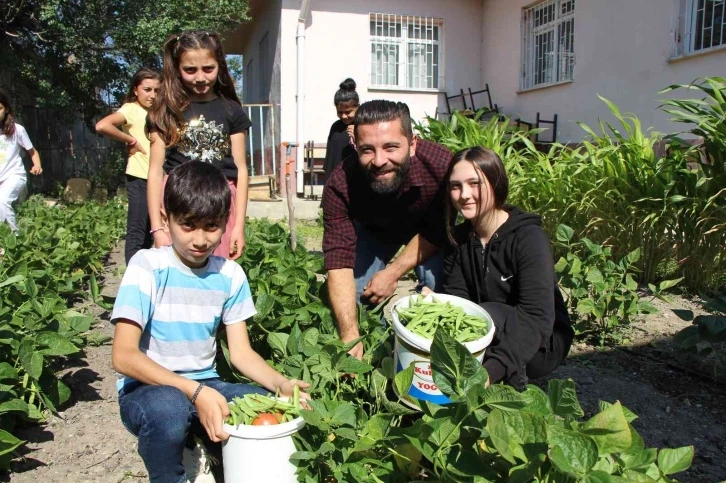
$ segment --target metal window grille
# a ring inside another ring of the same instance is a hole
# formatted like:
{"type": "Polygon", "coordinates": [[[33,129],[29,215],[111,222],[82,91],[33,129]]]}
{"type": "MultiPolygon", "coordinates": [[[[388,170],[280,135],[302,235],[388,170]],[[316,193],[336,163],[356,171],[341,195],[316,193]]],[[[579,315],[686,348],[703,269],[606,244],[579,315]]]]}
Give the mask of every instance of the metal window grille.
{"type": "Polygon", "coordinates": [[[443,20],[434,18],[371,13],[370,18],[371,67],[371,86],[420,89],[438,89],[441,82],[443,47],[443,20]]]}
{"type": "Polygon", "coordinates": [[[574,18],[575,0],[547,0],[536,5],[523,9],[521,26],[522,34],[521,56],[522,68],[520,87],[523,90],[535,87],[573,79],[574,65],[574,18]]]}
{"type": "Polygon", "coordinates": [[[672,54],[679,55],[691,53],[720,46],[726,44],[726,0],[676,0],[676,19],[674,31],[672,54]]]}

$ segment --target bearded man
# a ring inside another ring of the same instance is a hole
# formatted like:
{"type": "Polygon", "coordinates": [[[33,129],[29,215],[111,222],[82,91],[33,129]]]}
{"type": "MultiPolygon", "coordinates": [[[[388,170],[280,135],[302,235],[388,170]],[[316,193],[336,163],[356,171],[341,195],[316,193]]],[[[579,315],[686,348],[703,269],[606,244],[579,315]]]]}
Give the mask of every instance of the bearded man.
{"type": "MultiPolygon", "coordinates": [[[[409,109],[405,103],[375,100],[361,104],[355,116],[355,136],[357,155],[347,158],[333,170],[324,188],[322,205],[324,221],[323,249],[328,277],[329,297],[341,340],[346,343],[358,338],[357,304],[376,305],[393,295],[400,278],[414,267],[419,281],[418,291],[425,286],[436,292],[442,284],[443,256],[440,249],[446,242],[444,208],[445,187],[443,183],[451,158],[451,152],[436,143],[418,139],[413,133],[409,109]]],[[[349,353],[355,357],[363,358],[363,346],[359,342],[349,353]]]]}

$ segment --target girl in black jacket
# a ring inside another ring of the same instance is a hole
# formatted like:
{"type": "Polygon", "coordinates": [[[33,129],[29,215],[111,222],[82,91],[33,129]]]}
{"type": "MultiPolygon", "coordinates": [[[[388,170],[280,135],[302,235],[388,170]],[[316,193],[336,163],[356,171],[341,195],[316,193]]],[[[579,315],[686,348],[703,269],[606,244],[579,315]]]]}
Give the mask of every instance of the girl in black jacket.
{"type": "Polygon", "coordinates": [[[518,388],[524,388],[529,378],[539,378],[552,372],[568,354],[573,333],[564,301],[557,285],[549,241],[541,226],[540,217],[504,204],[508,194],[508,178],[502,162],[496,153],[486,148],[476,147],[463,150],[454,155],[445,179],[448,184],[448,235],[453,246],[445,261],[444,292],[474,301],[487,310],[495,322],[496,330],[494,341],[486,351],[483,363],[489,374],[490,384],[502,380],[518,388]],[[466,221],[454,228],[452,222],[458,211],[466,221]]]}
{"type": "Polygon", "coordinates": [[[339,85],[339,89],[334,96],[334,102],[338,119],[331,127],[326,146],[326,157],[323,166],[326,182],[335,167],[345,159],[355,154],[355,150],[353,138],[354,117],[359,105],[359,99],[356,89],[356,84],[353,79],[348,78],[339,85]]]}

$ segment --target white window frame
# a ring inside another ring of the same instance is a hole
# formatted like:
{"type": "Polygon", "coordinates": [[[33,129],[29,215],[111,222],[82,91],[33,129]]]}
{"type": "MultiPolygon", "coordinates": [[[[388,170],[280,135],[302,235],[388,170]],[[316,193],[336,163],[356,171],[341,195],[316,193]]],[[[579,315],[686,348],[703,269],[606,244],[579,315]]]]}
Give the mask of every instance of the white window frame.
{"type": "Polygon", "coordinates": [[[673,57],[700,53],[726,47],[726,0],[676,0],[671,53],[673,57]],[[712,17],[710,25],[705,23],[708,14],[712,17]],[[708,45],[704,45],[705,36],[708,32],[709,40],[708,45]],[[701,24],[699,29],[699,19],[701,24]],[[718,21],[720,17],[720,25],[718,21]]]}
{"type": "Polygon", "coordinates": [[[521,65],[520,90],[523,91],[573,81],[574,77],[575,53],[575,0],[546,0],[523,8],[521,23],[521,65]]]}
{"type": "Polygon", "coordinates": [[[370,87],[374,89],[386,89],[440,92],[444,87],[444,20],[440,18],[376,13],[369,13],[370,37],[370,87]],[[416,58],[410,54],[410,49],[423,49],[424,61],[416,64],[416,58]],[[379,57],[387,48],[391,55],[396,54],[395,60],[381,61],[379,57]]]}

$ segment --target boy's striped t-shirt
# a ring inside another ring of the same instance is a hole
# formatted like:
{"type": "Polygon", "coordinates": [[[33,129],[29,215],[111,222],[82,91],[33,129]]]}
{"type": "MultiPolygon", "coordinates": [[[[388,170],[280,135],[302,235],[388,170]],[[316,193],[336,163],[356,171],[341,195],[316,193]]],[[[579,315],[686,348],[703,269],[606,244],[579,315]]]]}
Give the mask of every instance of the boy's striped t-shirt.
{"type": "MultiPolygon", "coordinates": [[[[117,295],[111,321],[115,325],[121,318],[138,324],[141,328],[140,350],[160,365],[183,376],[197,380],[217,377],[215,362],[217,349],[215,336],[220,323],[227,325],[241,322],[255,315],[256,311],[247,279],[243,269],[233,261],[211,255],[205,267],[193,269],[183,264],[170,246],[156,249],[141,250],[130,260],[117,295]]],[[[121,375],[116,386],[119,390],[135,379],[121,375]]]]}

